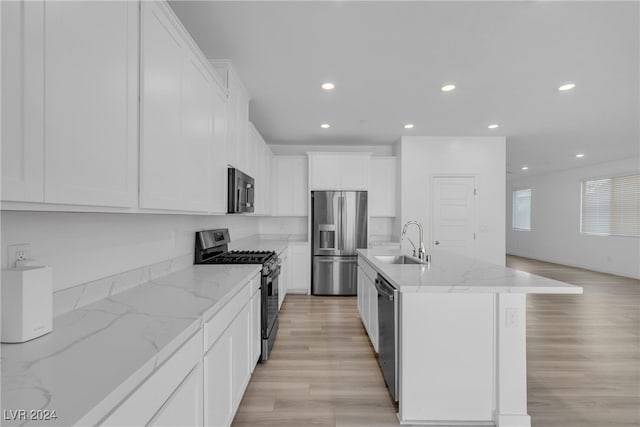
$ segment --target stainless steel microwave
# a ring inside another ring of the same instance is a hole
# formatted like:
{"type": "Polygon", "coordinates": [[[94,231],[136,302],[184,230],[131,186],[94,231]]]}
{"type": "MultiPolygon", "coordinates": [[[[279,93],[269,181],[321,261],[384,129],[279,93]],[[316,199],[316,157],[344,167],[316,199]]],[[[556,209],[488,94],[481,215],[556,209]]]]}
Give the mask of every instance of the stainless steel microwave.
{"type": "Polygon", "coordinates": [[[254,198],[255,180],[251,177],[247,175],[235,168],[230,167],[228,170],[228,213],[237,213],[254,212],[254,198]]]}

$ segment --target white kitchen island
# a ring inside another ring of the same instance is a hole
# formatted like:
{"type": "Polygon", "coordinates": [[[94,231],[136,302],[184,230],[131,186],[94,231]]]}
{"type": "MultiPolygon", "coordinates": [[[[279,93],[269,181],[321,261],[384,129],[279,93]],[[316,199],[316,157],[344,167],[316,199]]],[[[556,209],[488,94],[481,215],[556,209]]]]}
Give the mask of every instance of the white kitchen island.
{"type": "Polygon", "coordinates": [[[532,424],[527,410],[526,342],[526,293],[582,294],[582,288],[520,271],[452,254],[441,253],[428,264],[391,264],[381,261],[377,256],[401,254],[387,249],[359,250],[359,289],[367,293],[366,302],[359,300],[359,309],[375,348],[378,349],[376,295],[371,289],[377,273],[398,290],[398,383],[399,419],[401,424],[436,425],[493,425],[501,427],[528,427],[532,424]]]}

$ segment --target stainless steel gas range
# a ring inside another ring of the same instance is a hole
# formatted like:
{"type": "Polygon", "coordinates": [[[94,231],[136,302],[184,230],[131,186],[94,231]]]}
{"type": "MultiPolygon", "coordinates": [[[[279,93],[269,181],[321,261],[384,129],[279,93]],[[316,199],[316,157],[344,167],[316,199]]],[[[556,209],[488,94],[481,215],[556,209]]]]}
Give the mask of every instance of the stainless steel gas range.
{"type": "Polygon", "coordinates": [[[279,324],[278,315],[278,283],[281,263],[275,251],[227,251],[230,238],[228,229],[215,229],[196,232],[195,239],[195,264],[261,264],[261,323],[262,349],[260,361],[267,361],[277,334],[279,324]]]}

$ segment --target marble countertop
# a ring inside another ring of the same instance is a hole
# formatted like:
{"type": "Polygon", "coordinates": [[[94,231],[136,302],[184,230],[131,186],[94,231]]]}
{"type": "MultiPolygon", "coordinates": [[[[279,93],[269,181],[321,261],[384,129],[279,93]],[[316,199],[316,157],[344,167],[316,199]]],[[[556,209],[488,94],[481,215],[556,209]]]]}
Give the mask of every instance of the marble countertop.
{"type": "Polygon", "coordinates": [[[379,273],[395,287],[404,293],[419,292],[450,293],[454,292],[467,293],[473,292],[488,293],[530,293],[553,294],[582,294],[582,288],[577,286],[478,260],[444,252],[437,253],[429,264],[390,264],[379,261],[374,257],[382,255],[401,255],[400,251],[380,248],[375,249],[359,249],[358,253],[379,273]]]}
{"type": "Polygon", "coordinates": [[[92,425],[99,421],[158,366],[199,329],[201,325],[226,304],[242,286],[260,270],[259,265],[209,265],[195,266],[158,278],[129,290],[54,318],[52,333],[22,344],[3,344],[1,348],[2,370],[2,411],[41,409],[55,410],[58,418],[52,421],[13,421],[3,420],[2,425],[92,425]]]}

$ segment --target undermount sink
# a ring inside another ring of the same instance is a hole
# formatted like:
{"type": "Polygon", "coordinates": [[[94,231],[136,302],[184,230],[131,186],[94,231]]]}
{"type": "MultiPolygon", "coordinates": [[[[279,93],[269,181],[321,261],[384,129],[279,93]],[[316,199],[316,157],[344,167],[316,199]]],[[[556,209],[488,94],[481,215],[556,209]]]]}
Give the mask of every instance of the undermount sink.
{"type": "Polygon", "coordinates": [[[415,258],[403,255],[381,255],[379,256],[374,256],[377,260],[383,263],[392,264],[425,264],[425,262],[415,258]]]}

